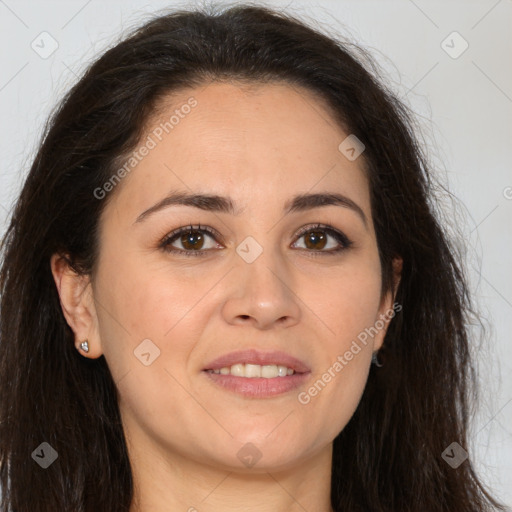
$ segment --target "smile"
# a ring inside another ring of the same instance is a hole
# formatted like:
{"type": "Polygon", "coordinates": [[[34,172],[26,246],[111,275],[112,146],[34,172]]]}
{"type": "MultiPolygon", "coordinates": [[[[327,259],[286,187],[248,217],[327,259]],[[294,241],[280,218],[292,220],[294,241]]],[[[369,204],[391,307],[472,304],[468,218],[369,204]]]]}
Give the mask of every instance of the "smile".
{"type": "Polygon", "coordinates": [[[252,378],[264,378],[269,379],[279,377],[284,377],[292,375],[296,372],[292,369],[281,365],[268,365],[246,364],[238,363],[229,367],[228,366],[213,370],[207,370],[207,372],[224,375],[232,375],[237,377],[252,378]]]}

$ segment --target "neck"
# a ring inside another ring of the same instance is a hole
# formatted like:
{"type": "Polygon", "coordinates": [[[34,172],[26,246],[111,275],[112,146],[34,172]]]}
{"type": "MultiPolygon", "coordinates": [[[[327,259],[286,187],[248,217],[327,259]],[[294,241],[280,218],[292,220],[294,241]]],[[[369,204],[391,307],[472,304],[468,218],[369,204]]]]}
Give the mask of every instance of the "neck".
{"type": "Polygon", "coordinates": [[[231,510],[249,510],[253,512],[301,512],[314,510],[318,512],[332,512],[330,500],[331,481],[332,443],[310,457],[298,461],[293,467],[277,470],[271,468],[259,469],[247,469],[243,472],[238,468],[218,468],[185,458],[176,453],[162,455],[162,447],[137,447],[137,453],[134,453],[134,447],[129,448],[134,482],[134,498],[130,512],[162,512],[170,510],[179,510],[185,512],[225,512],[231,510]]]}

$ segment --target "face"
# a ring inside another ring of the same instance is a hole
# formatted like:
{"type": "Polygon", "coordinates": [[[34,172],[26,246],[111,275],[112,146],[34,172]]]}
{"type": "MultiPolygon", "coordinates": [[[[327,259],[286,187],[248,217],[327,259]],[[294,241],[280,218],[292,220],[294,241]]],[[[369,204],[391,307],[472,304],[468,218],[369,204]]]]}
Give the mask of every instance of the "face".
{"type": "Polygon", "coordinates": [[[383,317],[393,304],[391,295],[381,296],[381,269],[370,208],[369,185],[362,168],[362,157],[351,160],[338,148],[347,136],[319,100],[308,91],[282,84],[258,85],[250,88],[224,83],[214,83],[179,93],[149,123],[139,148],[137,162],[115,188],[101,217],[100,252],[92,286],[96,309],[95,335],[89,337],[91,345],[101,347],[120,393],[120,410],[127,438],[165,456],[184,458],[231,470],[247,468],[251,457],[260,458],[253,470],[285,469],[301,463],[327,447],[348,422],[357,407],[367,379],[372,352],[380,347],[384,334],[383,317]],[[153,209],[164,199],[178,193],[214,196],[192,204],[177,204],[170,200],[153,209]],[[321,194],[331,194],[331,200],[318,203],[321,194]],[[207,371],[218,367],[231,368],[218,373],[207,371]]]}

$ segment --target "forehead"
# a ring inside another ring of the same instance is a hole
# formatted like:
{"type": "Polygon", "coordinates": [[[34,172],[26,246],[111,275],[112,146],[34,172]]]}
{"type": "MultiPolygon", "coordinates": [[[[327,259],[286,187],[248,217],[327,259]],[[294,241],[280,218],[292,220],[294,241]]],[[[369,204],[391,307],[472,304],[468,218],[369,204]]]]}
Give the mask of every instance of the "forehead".
{"type": "Polygon", "coordinates": [[[348,135],[335,120],[326,103],[309,90],[284,83],[258,84],[214,83],[182,90],[163,99],[146,124],[143,135],[137,149],[139,156],[132,164],[116,191],[115,203],[121,203],[132,211],[144,209],[173,190],[215,193],[234,197],[240,207],[250,207],[251,199],[268,203],[299,193],[334,190],[349,196],[363,206],[369,202],[368,187],[362,157],[351,162],[338,148],[348,135]]]}

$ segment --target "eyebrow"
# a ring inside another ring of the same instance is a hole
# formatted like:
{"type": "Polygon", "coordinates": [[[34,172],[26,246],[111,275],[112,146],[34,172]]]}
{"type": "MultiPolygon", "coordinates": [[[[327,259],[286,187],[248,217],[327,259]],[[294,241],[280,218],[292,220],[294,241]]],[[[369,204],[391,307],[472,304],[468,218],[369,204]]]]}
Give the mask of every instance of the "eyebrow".
{"type": "MultiPolygon", "coordinates": [[[[140,214],[136,219],[135,224],[141,222],[157,211],[173,206],[179,205],[188,206],[208,211],[232,214],[236,216],[240,215],[245,210],[236,208],[232,199],[224,196],[194,193],[174,192],[169,195],[157,203],[140,214]]],[[[349,198],[341,194],[335,193],[312,193],[310,194],[300,194],[295,196],[286,202],[283,209],[285,214],[304,211],[320,207],[334,205],[350,209],[357,213],[363,222],[366,228],[368,227],[368,220],[362,208],[349,198]]]]}

